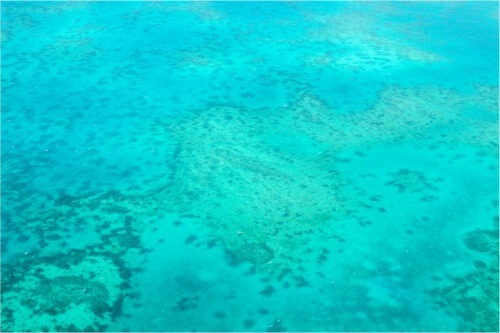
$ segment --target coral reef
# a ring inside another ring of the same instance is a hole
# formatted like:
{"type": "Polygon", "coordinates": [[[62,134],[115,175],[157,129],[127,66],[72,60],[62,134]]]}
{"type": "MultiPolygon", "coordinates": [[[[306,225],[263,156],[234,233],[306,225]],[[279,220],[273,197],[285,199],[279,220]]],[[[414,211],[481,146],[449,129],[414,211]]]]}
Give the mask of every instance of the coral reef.
{"type": "Polygon", "coordinates": [[[2,318],[1,331],[253,331],[432,331],[437,330],[498,331],[498,110],[497,45],[497,4],[346,4],[277,2],[264,5],[209,2],[109,4],[84,2],[32,3],[9,2],[2,6],[2,318]],[[494,215],[494,228],[483,224],[494,215]]]}
{"type": "Polygon", "coordinates": [[[469,274],[458,276],[452,276],[443,280],[441,286],[428,291],[430,295],[434,300],[437,306],[452,315],[458,315],[462,321],[458,329],[462,331],[482,331],[495,332],[499,330],[498,313],[499,309],[498,268],[498,256],[496,260],[492,260],[486,265],[482,265],[469,274]]]}
{"type": "Polygon", "coordinates": [[[471,271],[465,274],[450,274],[437,278],[438,287],[427,291],[434,301],[436,305],[452,315],[458,315],[461,320],[459,330],[466,331],[489,331],[493,332],[499,330],[498,314],[499,310],[499,294],[498,283],[499,279],[498,266],[498,225],[496,220],[496,229],[475,229],[464,234],[463,241],[464,245],[471,250],[481,255],[481,260],[476,260],[471,271]]]}
{"type": "Polygon", "coordinates": [[[75,330],[98,331],[103,330],[109,325],[114,313],[120,305],[121,289],[122,278],[119,269],[113,261],[103,256],[88,255],[81,254],[69,258],[65,256],[59,256],[50,258],[44,257],[31,260],[24,260],[15,267],[4,266],[2,299],[3,311],[6,315],[2,325],[2,331],[35,331],[39,330],[54,331],[68,331],[75,330]]]}
{"type": "Polygon", "coordinates": [[[400,170],[391,174],[391,180],[385,185],[396,187],[399,193],[409,193],[413,194],[422,195],[421,199],[427,202],[436,200],[437,198],[435,195],[438,190],[433,181],[429,180],[422,172],[405,169],[400,170]]]}
{"type": "Polygon", "coordinates": [[[228,107],[211,107],[180,123],[170,125],[168,132],[178,140],[180,148],[175,161],[175,171],[171,177],[172,181],[167,188],[166,197],[173,199],[174,208],[187,212],[195,212],[208,225],[212,227],[232,256],[261,265],[274,258],[276,262],[293,259],[300,262],[300,255],[294,255],[290,243],[291,233],[309,230],[313,226],[329,221],[342,207],[342,201],[337,190],[340,182],[333,173],[323,169],[324,161],[310,158],[294,159],[263,144],[260,134],[271,130],[273,125],[243,109],[228,107]]]}
{"type": "Polygon", "coordinates": [[[258,266],[266,264],[270,262],[274,258],[274,254],[271,248],[267,244],[263,243],[250,243],[248,244],[243,244],[240,248],[232,249],[227,251],[227,255],[231,263],[236,264],[243,262],[249,262],[253,264],[258,266]]]}
{"type": "MultiPolygon", "coordinates": [[[[76,196],[62,193],[55,197],[39,197],[32,205],[14,204],[4,211],[5,227],[9,228],[11,233],[18,232],[24,236],[22,240],[34,245],[29,248],[44,248],[44,251],[31,250],[18,254],[2,264],[2,311],[5,315],[2,321],[2,331],[76,331],[80,330],[93,331],[104,331],[121,312],[121,303],[125,297],[130,297],[130,277],[140,264],[139,255],[143,250],[136,232],[142,227],[130,214],[141,214],[141,206],[130,207],[130,197],[116,191],[76,196]],[[82,233],[88,236],[82,239],[82,233]]],[[[19,195],[16,191],[7,193],[7,197],[19,195]]]]}
{"type": "Polygon", "coordinates": [[[317,23],[319,27],[309,30],[308,37],[312,40],[325,42],[338,48],[338,52],[329,62],[324,59],[319,62],[312,62],[315,64],[328,65],[353,71],[361,70],[370,71],[382,71],[409,62],[407,61],[426,63],[430,63],[444,60],[440,55],[420,49],[411,39],[403,42],[397,38],[397,32],[387,28],[383,33],[371,27],[379,20],[375,17],[369,16],[354,8],[351,12],[334,15],[321,15],[306,13],[307,18],[317,23]]]}
{"type": "Polygon", "coordinates": [[[465,234],[464,239],[464,244],[470,249],[479,252],[494,254],[498,252],[498,242],[499,244],[498,235],[498,230],[490,230],[476,229],[465,234]]]}

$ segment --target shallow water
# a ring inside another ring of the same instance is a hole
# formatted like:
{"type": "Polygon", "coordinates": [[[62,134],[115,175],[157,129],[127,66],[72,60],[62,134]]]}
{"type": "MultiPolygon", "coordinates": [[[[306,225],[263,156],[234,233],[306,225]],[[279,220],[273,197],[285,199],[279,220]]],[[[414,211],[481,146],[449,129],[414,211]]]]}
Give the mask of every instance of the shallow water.
{"type": "Polygon", "coordinates": [[[309,3],[143,2],[86,2],[20,3],[2,2],[2,331],[498,331],[498,4],[491,2],[410,3],[322,2],[309,3]]]}

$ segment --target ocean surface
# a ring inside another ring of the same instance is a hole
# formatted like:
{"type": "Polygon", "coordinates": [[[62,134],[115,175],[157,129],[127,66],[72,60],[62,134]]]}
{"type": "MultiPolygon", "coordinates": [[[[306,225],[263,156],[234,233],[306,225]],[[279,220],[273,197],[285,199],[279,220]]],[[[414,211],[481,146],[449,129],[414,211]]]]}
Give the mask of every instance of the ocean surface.
{"type": "Polygon", "coordinates": [[[2,331],[498,331],[498,197],[499,186],[498,167],[498,2],[1,2],[1,149],[2,331]]]}

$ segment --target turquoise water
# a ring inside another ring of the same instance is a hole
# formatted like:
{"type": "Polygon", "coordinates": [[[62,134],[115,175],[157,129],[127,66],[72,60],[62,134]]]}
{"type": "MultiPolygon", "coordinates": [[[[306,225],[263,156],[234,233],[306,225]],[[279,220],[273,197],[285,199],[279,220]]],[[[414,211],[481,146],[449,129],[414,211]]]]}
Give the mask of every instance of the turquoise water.
{"type": "Polygon", "coordinates": [[[494,2],[401,3],[333,2],[122,2],[2,2],[2,48],[2,331],[498,331],[498,4],[494,2]]]}

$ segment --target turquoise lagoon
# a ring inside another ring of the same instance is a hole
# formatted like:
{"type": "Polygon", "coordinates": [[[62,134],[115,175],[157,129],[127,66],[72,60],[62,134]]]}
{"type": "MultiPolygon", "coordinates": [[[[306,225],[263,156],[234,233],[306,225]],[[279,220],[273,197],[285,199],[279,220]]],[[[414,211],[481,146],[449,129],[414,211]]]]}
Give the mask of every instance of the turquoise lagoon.
{"type": "Polygon", "coordinates": [[[3,2],[1,14],[2,148],[2,331],[498,331],[498,4],[494,2],[254,2],[3,2]]]}

